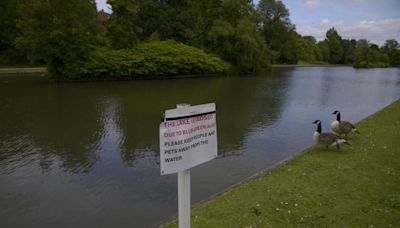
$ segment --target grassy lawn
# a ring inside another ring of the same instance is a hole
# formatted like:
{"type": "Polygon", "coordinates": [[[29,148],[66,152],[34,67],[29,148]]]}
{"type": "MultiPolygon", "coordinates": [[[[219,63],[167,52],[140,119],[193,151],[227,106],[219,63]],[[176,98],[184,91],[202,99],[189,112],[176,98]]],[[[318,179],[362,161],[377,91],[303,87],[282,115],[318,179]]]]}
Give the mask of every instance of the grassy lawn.
{"type": "MultiPolygon", "coordinates": [[[[317,147],[309,150],[281,167],[269,171],[266,175],[262,176],[192,209],[191,227],[400,227],[400,100],[361,122],[356,126],[362,134],[349,136],[349,140],[352,146],[342,145],[340,152],[335,149],[327,150],[317,147]]],[[[165,227],[177,227],[176,221],[170,224],[165,227]]]]}
{"type": "Polygon", "coordinates": [[[46,67],[0,67],[0,74],[5,74],[22,73],[45,73],[46,71],[46,67]]]}

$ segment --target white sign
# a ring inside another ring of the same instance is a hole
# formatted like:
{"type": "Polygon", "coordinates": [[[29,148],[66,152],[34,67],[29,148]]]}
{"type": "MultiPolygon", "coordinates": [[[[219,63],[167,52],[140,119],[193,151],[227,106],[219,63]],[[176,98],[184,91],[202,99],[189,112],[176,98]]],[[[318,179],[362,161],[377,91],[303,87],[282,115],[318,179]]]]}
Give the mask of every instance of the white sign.
{"type": "Polygon", "coordinates": [[[216,114],[215,103],[182,107],[176,109],[166,110],[164,120],[160,125],[160,159],[161,173],[162,175],[174,173],[188,169],[217,157],[217,141],[216,114]]]}

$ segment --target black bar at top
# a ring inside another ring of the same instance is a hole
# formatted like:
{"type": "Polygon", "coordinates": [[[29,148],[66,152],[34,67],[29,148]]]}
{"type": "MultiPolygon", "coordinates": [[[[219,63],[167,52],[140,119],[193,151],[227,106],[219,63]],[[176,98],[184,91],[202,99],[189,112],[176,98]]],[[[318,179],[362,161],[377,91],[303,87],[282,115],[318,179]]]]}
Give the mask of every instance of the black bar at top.
{"type": "Polygon", "coordinates": [[[182,119],[186,118],[190,118],[200,116],[209,114],[213,114],[217,112],[216,111],[212,111],[210,112],[202,113],[185,116],[175,117],[166,118],[165,120],[168,121],[182,119]]]}

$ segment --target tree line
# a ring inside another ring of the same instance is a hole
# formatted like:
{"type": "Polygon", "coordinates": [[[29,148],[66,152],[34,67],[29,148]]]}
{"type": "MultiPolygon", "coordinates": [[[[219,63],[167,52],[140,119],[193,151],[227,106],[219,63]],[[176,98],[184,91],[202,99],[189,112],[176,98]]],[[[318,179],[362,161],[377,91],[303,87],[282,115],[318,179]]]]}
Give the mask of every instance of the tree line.
{"type": "Polygon", "coordinates": [[[144,43],[171,40],[200,49],[216,56],[231,64],[232,70],[240,72],[257,72],[269,68],[271,64],[295,64],[301,61],[309,63],[329,62],[335,64],[352,64],[356,67],[380,67],[400,65],[400,55],[399,44],[395,39],[387,40],[382,47],[365,40],[343,39],[334,28],[328,29],[325,40],[318,42],[311,36],[302,36],[296,32],[295,25],[290,21],[288,8],[280,0],[260,0],[256,6],[251,0],[121,0],[107,0],[113,11],[107,22],[99,22],[96,18],[97,14],[95,0],[1,0],[0,5],[0,65],[25,64],[47,64],[49,72],[54,75],[72,74],[100,47],[106,47],[111,50],[126,50],[133,49],[144,43]]]}

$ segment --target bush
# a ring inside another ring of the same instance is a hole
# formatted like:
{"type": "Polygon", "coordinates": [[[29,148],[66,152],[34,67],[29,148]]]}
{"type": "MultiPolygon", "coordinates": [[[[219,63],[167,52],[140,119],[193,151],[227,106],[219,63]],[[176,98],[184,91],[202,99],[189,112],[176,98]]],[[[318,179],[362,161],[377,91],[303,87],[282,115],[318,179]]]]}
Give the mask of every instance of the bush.
{"type": "Polygon", "coordinates": [[[80,68],[80,78],[116,78],[146,76],[151,76],[155,75],[160,76],[194,74],[200,74],[221,73],[225,72],[229,69],[230,65],[217,57],[207,54],[202,50],[172,41],[158,41],[154,42],[140,44],[134,48],[121,50],[99,49],[91,54],[88,61],[84,62],[80,68]]]}
{"type": "Polygon", "coordinates": [[[355,63],[354,66],[356,68],[386,68],[390,65],[386,62],[372,62],[360,61],[362,62],[355,63]]]}

